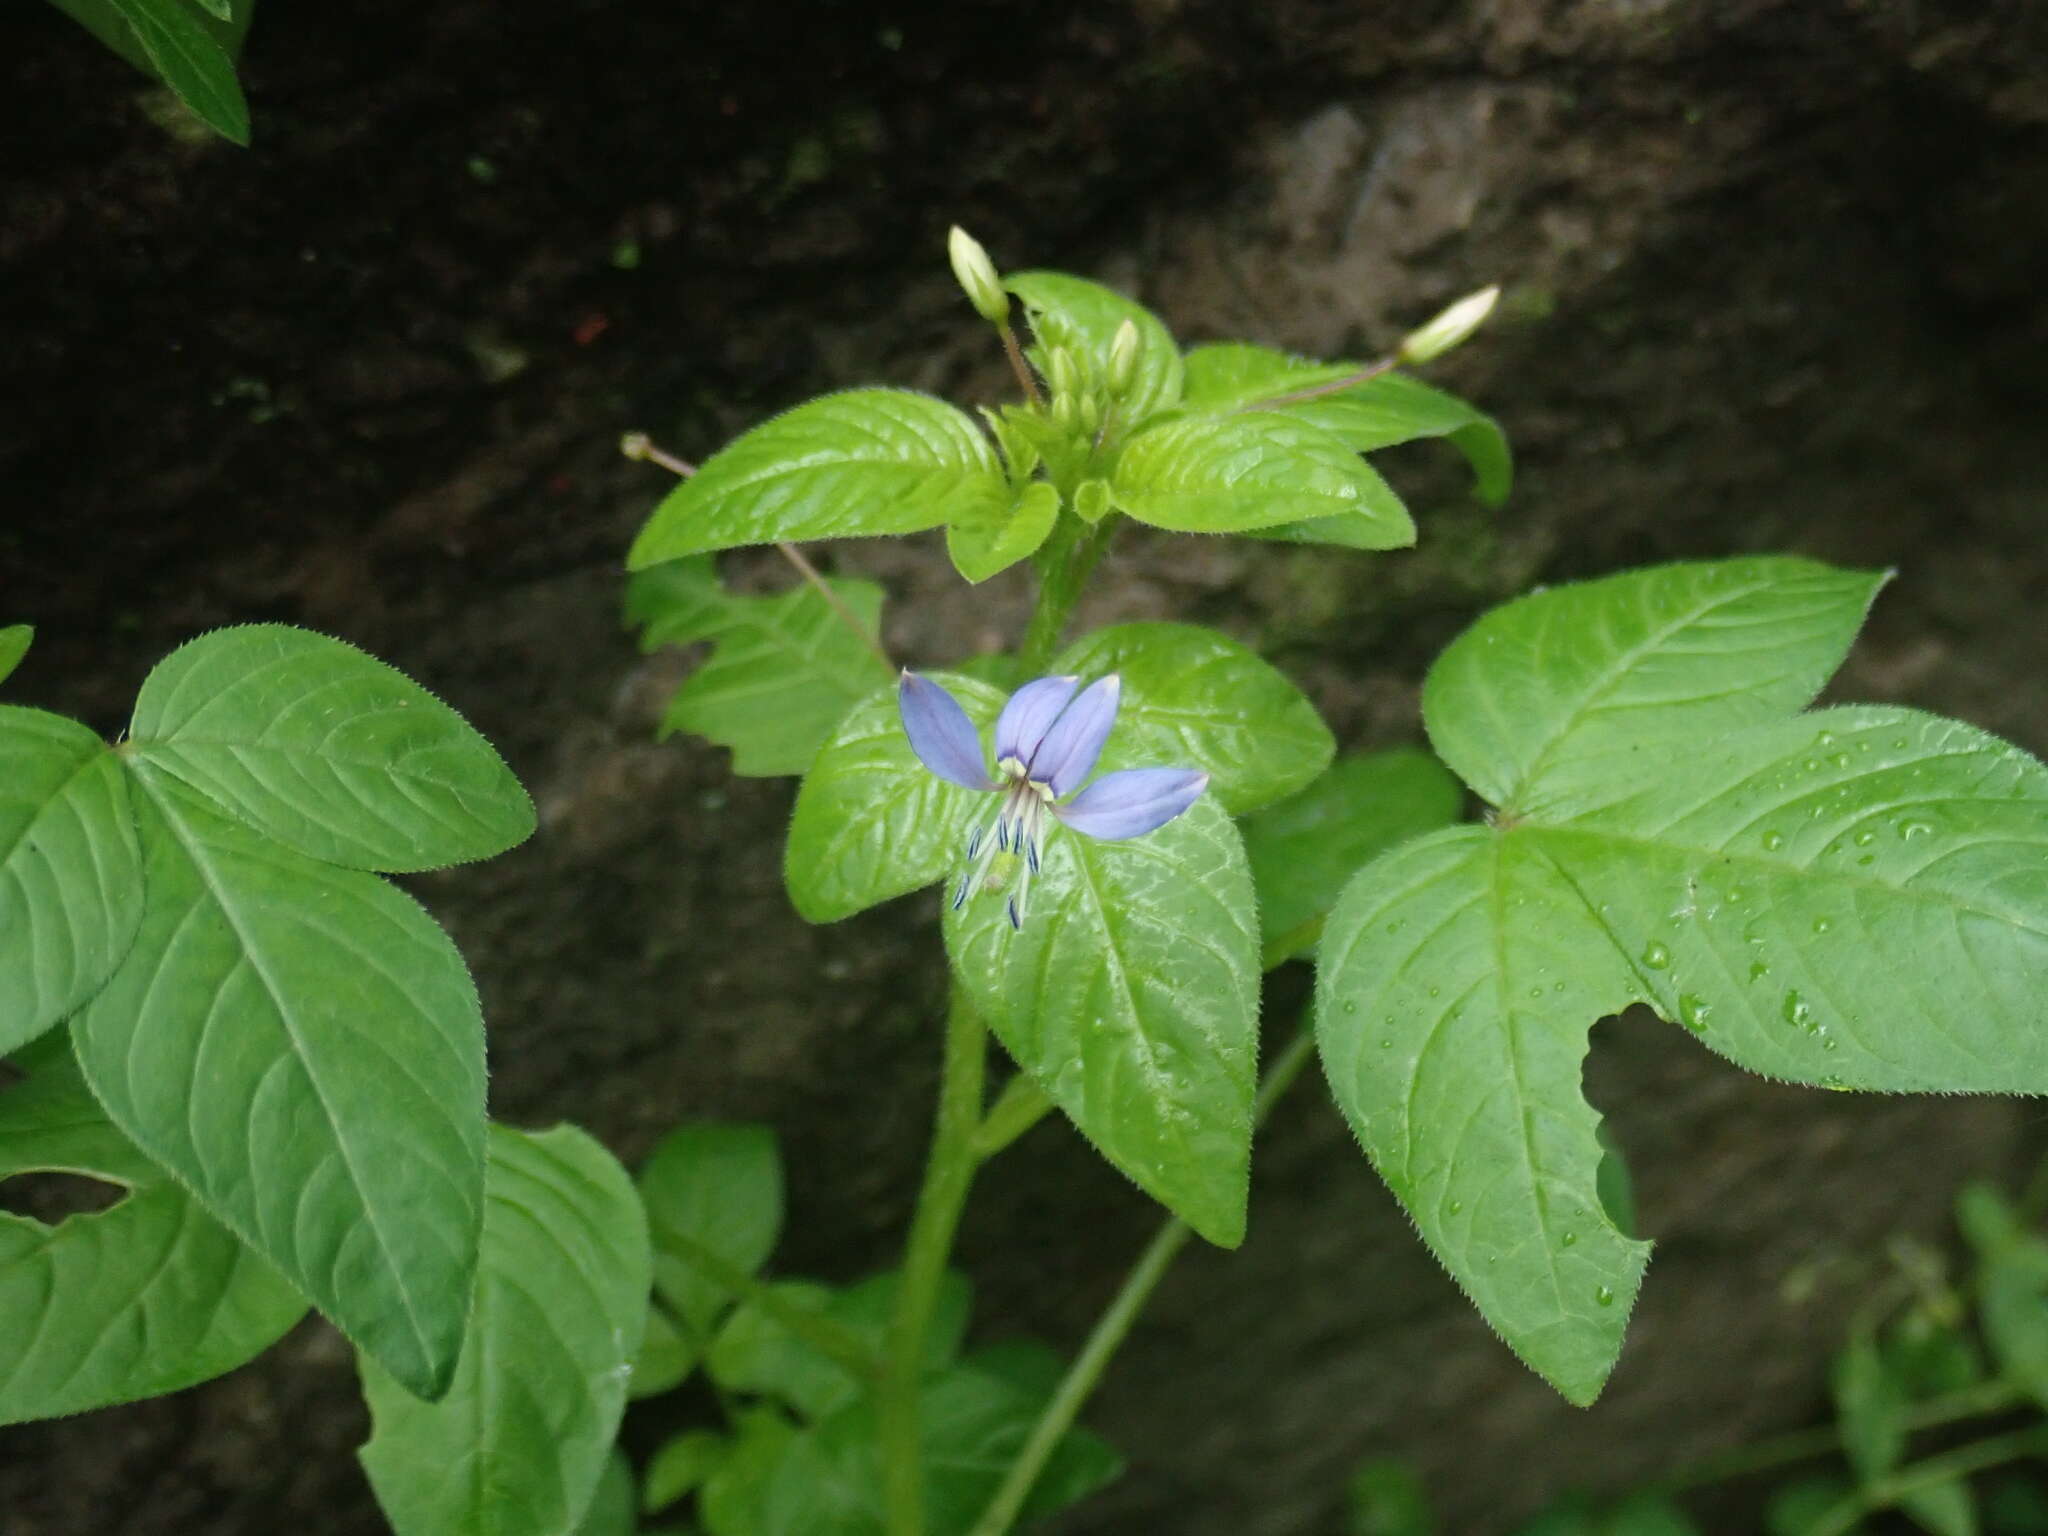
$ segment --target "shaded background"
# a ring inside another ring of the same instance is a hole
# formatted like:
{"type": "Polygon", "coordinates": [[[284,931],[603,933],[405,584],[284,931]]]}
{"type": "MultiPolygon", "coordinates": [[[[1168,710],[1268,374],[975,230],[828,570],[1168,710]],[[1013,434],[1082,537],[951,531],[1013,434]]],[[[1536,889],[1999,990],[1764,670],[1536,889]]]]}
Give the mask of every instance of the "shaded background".
{"type": "MultiPolygon", "coordinates": [[[[245,57],[255,149],[167,134],[163,99],[56,13],[17,3],[0,16],[0,618],[39,628],[9,695],[116,729],[149,661],[203,627],[264,617],[344,635],[429,684],[498,742],[541,806],[541,834],[501,860],[412,882],[475,966],[492,1026],[493,1110],[516,1124],[577,1120],[633,1161],[680,1115],[762,1118],[781,1131],[793,1172],[782,1271],[848,1279],[891,1260],[923,1150],[944,985],[924,896],[821,930],[796,920],[778,886],[789,781],[732,780],[719,750],[650,739],[681,657],[638,658],[616,621],[622,553],[664,477],[615,456],[618,432],[639,426],[687,457],[817,389],[885,381],[994,401],[1005,373],[943,269],[943,229],[963,222],[1008,266],[1055,265],[1124,285],[1190,342],[1234,336],[1323,354],[1372,355],[1457,293],[1505,279],[1506,317],[1435,374],[1501,417],[1522,458],[1516,497],[1498,514],[1473,507],[1450,456],[1419,447],[1382,460],[1417,510],[1422,547],[1384,558],[1128,535],[1084,619],[1171,615],[1213,622],[1260,646],[1312,693],[1349,747],[1415,739],[1423,667],[1479,608],[1528,586],[1665,558],[1783,549],[1900,571],[1835,692],[1957,713],[2040,753],[2048,746],[2042,631],[2048,239],[2048,12],[2036,4],[1887,0],[1136,0],[1072,9],[1008,3],[669,6],[642,0],[266,6],[245,57]]],[[[1619,1371],[1598,1407],[1573,1411],[1512,1362],[1424,1252],[1310,1080],[1261,1147],[1246,1249],[1190,1254],[1168,1281],[1089,1416],[1130,1458],[1126,1479],[1060,1530],[1290,1536],[1336,1531],[1343,1479],[1364,1454],[1415,1458],[1454,1531],[1497,1531],[1565,1485],[1611,1488],[1819,1411],[1824,1354],[1895,1230],[1939,1239],[1957,1181],[2024,1170],[2045,1140],[2036,1104],[1819,1095],[1743,1078],[1677,1031],[1630,1017],[1600,1027],[1587,1084],[1633,1153],[1645,1228],[1661,1242],[1619,1371]]],[[[250,1370],[166,1401],[0,1434],[0,1527],[11,1536],[381,1530],[351,1451],[366,1431],[345,1348],[316,1322],[250,1370]]],[[[1071,1348],[1158,1217],[1063,1126],[1047,1123],[989,1169],[961,1239],[984,1337],[1026,1329],[1071,1348]]],[[[968,594],[930,538],[819,551],[891,586],[885,638],[905,660],[940,663],[1015,637],[1029,594],[1015,574],[968,594]]],[[[1703,1506],[1720,1529],[1749,1528],[1741,1498],[1703,1506]]]]}

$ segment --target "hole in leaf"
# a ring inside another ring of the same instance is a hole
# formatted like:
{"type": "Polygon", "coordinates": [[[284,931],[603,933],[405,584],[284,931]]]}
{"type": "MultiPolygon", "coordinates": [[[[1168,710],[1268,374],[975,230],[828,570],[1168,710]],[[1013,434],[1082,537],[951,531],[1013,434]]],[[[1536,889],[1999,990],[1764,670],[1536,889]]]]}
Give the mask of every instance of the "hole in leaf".
{"type": "Polygon", "coordinates": [[[29,1218],[53,1226],[70,1216],[96,1213],[112,1208],[130,1193],[124,1186],[87,1175],[54,1171],[37,1171],[0,1178],[0,1211],[29,1218]]]}

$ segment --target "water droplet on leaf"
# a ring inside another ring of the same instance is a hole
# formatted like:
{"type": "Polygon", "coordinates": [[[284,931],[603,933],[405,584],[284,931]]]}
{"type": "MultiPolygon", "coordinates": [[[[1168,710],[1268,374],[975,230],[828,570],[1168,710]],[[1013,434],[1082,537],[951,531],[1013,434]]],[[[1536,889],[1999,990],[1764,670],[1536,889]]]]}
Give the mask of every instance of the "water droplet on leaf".
{"type": "Polygon", "coordinates": [[[1783,847],[1785,840],[1783,834],[1775,829],[1764,831],[1762,838],[1762,844],[1766,851],[1776,852],[1783,847]]]}
{"type": "Polygon", "coordinates": [[[1681,1022],[1689,1029],[1697,1033],[1706,1031],[1711,1013],[1711,1005],[1696,994],[1687,993],[1680,996],[1679,1003],[1681,1022]]]}
{"type": "Polygon", "coordinates": [[[1670,967],[1672,959],[1670,949],[1660,942],[1653,941],[1645,947],[1641,957],[1643,965],[1653,970],[1664,970],[1670,967]]]}
{"type": "Polygon", "coordinates": [[[1603,1285],[1597,1288],[1594,1293],[1594,1299],[1599,1306],[1606,1307],[1611,1306],[1615,1299],[1615,1294],[1610,1288],[1603,1285]]]}

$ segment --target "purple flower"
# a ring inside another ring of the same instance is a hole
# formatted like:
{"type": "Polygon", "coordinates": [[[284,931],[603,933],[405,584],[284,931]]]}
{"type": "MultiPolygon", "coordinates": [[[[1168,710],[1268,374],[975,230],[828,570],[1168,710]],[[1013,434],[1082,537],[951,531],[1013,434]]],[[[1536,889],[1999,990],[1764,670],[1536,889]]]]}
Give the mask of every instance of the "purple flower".
{"type": "Polygon", "coordinates": [[[968,866],[952,901],[956,909],[985,882],[998,851],[1021,858],[1024,870],[1006,906],[1012,926],[1020,928],[1031,878],[1038,870],[1047,813],[1080,832],[1102,840],[1123,840],[1150,832],[1183,813],[1206,788],[1208,774],[1188,768],[1140,768],[1109,773],[1066,799],[1093,770],[1117,716],[1121,681],[1114,673],[1079,689],[1077,677],[1045,677],[1023,685],[1007,701],[995,726],[996,777],[990,778],[978,733],[959,703],[941,685],[905,670],[899,684],[899,709],[908,741],[925,768],[950,783],[1000,796],[993,818],[972,832],[967,845],[968,866]]]}

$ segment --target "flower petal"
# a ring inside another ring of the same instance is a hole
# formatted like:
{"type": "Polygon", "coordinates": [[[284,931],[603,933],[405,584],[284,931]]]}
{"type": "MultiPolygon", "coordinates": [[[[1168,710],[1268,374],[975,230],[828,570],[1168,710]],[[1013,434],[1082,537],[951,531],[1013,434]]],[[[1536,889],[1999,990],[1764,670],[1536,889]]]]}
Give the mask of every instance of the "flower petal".
{"type": "Polygon", "coordinates": [[[994,738],[997,763],[1010,757],[1028,765],[1047,731],[1071,699],[1079,681],[1074,676],[1051,676],[1028,682],[1011,695],[996,723],[994,738]]]}
{"type": "Polygon", "coordinates": [[[1205,789],[1209,776],[1200,770],[1172,768],[1140,768],[1111,773],[1091,784],[1069,804],[1052,806],[1054,814],[1073,829],[1101,840],[1120,840],[1147,834],[1186,811],[1205,789]]]}
{"type": "Polygon", "coordinates": [[[1113,673],[1090,685],[1074,698],[1047,731],[1028,764],[1030,780],[1046,785],[1057,799],[1082,782],[1093,769],[1117,716],[1120,694],[1120,678],[1113,673]]]}
{"type": "Polygon", "coordinates": [[[989,779],[978,733],[962,707],[941,685],[905,670],[899,681],[899,711],[910,746],[924,766],[936,776],[969,789],[987,791],[995,788],[989,779]]]}

